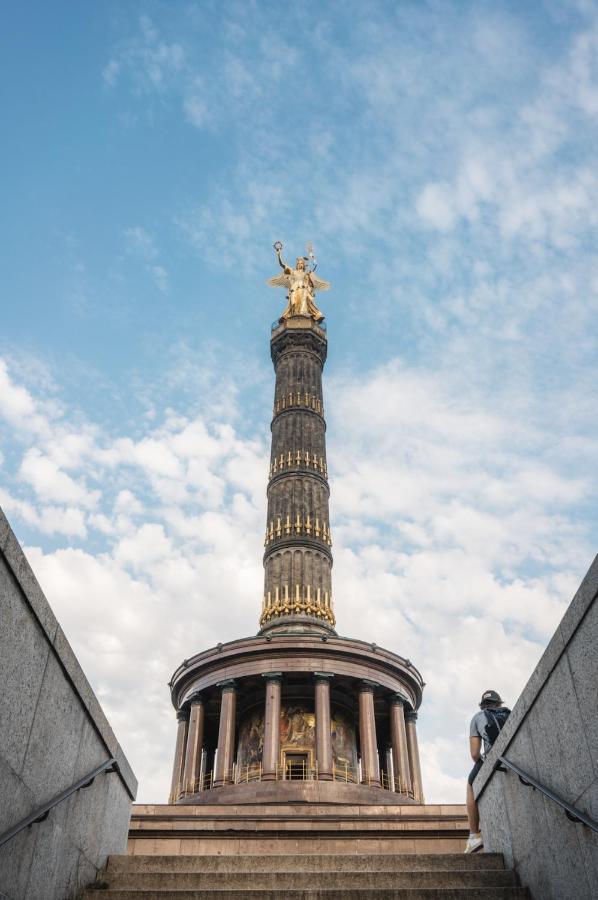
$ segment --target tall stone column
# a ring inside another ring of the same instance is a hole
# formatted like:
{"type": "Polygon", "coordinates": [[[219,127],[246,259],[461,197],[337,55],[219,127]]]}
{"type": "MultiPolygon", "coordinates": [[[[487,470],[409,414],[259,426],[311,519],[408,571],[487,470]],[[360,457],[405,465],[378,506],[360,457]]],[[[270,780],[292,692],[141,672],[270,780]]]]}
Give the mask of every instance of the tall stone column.
{"type": "Polygon", "coordinates": [[[390,727],[393,767],[395,779],[395,790],[405,793],[412,791],[412,786],[406,730],[403,698],[397,694],[390,700],[390,727]]]}
{"type": "Polygon", "coordinates": [[[185,763],[183,782],[183,790],[190,793],[196,793],[199,789],[202,754],[205,713],[202,695],[198,692],[190,696],[190,713],[188,731],[186,744],[185,763]]]}
{"type": "Polygon", "coordinates": [[[235,747],[236,685],[232,679],[218,684],[221,689],[221,703],[216,764],[214,775],[214,788],[231,781],[235,747]]]}
{"type": "Polygon", "coordinates": [[[264,781],[276,780],[280,753],[280,719],[282,674],[279,672],[263,673],[266,682],[265,699],[264,732],[264,738],[262,762],[262,777],[264,781]]]}
{"type": "Polygon", "coordinates": [[[183,777],[185,761],[185,752],[186,746],[189,714],[187,708],[183,707],[177,711],[177,720],[178,722],[174,761],[169,802],[174,803],[177,801],[182,789],[183,777]]]}
{"type": "Polygon", "coordinates": [[[333,780],[333,765],[330,700],[330,680],[334,677],[332,673],[315,672],[315,706],[316,728],[316,754],[318,779],[328,781],[333,780]]]}
{"type": "Polygon", "coordinates": [[[335,620],[331,588],[332,548],[329,515],[329,494],[322,385],[322,374],[327,352],[327,332],[309,316],[298,315],[281,321],[271,334],[271,354],[276,373],[269,480],[264,562],[264,592],[260,624],[262,633],[272,629],[284,629],[294,622],[306,623],[323,633],[334,633],[335,620]]]}
{"type": "Polygon", "coordinates": [[[408,711],[405,716],[406,720],[406,732],[409,766],[411,774],[412,787],[414,799],[420,803],[424,802],[420,763],[416,726],[417,714],[415,711],[408,711]]]}
{"type": "Polygon", "coordinates": [[[374,707],[374,683],[367,681],[361,681],[359,695],[359,721],[362,773],[362,783],[380,786],[380,777],[374,707]]]}

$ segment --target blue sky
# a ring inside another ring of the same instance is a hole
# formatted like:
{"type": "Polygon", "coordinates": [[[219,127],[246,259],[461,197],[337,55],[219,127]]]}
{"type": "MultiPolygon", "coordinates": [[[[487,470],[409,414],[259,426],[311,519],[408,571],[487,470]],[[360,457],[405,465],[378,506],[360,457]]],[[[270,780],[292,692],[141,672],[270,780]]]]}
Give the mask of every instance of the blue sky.
{"type": "Polygon", "coordinates": [[[335,556],[334,591],[340,632],[374,640],[414,659],[428,683],[420,723],[428,799],[460,800],[467,766],[466,725],[481,690],[493,686],[515,700],[596,551],[596,359],[598,174],[598,10],[593,3],[265,3],[13,4],[6,12],[1,44],[3,313],[0,337],[0,499],[141,780],[141,799],[165,798],[175,729],[165,684],[180,659],[205,646],[255,631],[261,595],[261,551],[273,376],[268,355],[269,324],[281,312],[284,296],[264,284],[277,271],[271,243],[280,238],[290,259],[314,241],[321,275],[334,285],[322,299],[329,335],[326,392],[335,556]]]}

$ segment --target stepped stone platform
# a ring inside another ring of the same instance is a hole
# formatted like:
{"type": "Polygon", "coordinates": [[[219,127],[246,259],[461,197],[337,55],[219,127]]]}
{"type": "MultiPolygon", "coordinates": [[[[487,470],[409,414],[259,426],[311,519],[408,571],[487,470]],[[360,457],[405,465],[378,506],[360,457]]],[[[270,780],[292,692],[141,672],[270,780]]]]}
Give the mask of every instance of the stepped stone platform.
{"type": "Polygon", "coordinates": [[[134,805],[129,832],[128,853],[135,855],[226,855],[345,854],[462,853],[468,833],[465,811],[463,805],[365,805],[310,803],[276,803],[224,805],[134,805]]]}
{"type": "Polygon", "coordinates": [[[514,873],[505,869],[502,856],[498,854],[375,854],[279,855],[196,855],[192,856],[138,855],[112,856],[95,884],[84,892],[82,900],[97,900],[99,895],[107,900],[133,900],[140,896],[152,900],[186,900],[191,897],[206,900],[258,900],[262,898],[293,900],[407,900],[449,900],[512,900],[529,897],[527,891],[517,885],[514,873]]]}
{"type": "Polygon", "coordinates": [[[468,828],[463,805],[388,805],[296,802],[271,803],[134,805],[127,854],[110,857],[106,868],[83,894],[82,900],[135,900],[140,897],[152,900],[325,900],[514,900],[528,897],[527,891],[519,886],[515,874],[505,868],[502,854],[463,854],[468,828]]]}

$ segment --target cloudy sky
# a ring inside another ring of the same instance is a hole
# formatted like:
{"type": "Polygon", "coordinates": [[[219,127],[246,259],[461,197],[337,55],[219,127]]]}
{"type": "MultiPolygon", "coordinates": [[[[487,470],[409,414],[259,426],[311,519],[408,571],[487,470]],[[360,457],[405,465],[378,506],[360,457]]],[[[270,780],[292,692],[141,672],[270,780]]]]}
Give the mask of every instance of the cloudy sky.
{"type": "Polygon", "coordinates": [[[261,558],[273,376],[268,345],[270,324],[282,310],[284,295],[264,285],[277,270],[271,243],[280,238],[290,259],[314,241],[321,275],[334,285],[323,298],[330,348],[325,385],[335,562],[333,582],[339,633],[375,641],[415,661],[427,684],[419,721],[427,800],[460,802],[468,766],[467,727],[482,690],[492,686],[514,702],[596,552],[596,427],[598,148],[598,7],[592,2],[294,2],[79,2],[10,4],[5,10],[2,38],[2,327],[0,331],[0,501],[140,780],[140,800],[161,802],[167,797],[176,725],[166,684],[178,663],[200,649],[256,631],[262,588],[261,558]]]}

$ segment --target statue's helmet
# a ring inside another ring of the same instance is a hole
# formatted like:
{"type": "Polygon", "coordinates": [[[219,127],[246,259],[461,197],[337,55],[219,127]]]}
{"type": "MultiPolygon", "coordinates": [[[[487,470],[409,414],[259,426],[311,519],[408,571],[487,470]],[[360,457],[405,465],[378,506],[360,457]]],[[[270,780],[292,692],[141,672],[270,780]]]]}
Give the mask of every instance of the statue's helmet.
{"type": "Polygon", "coordinates": [[[295,268],[300,269],[298,268],[305,269],[306,267],[306,261],[304,257],[297,257],[296,260],[295,268]]]}

